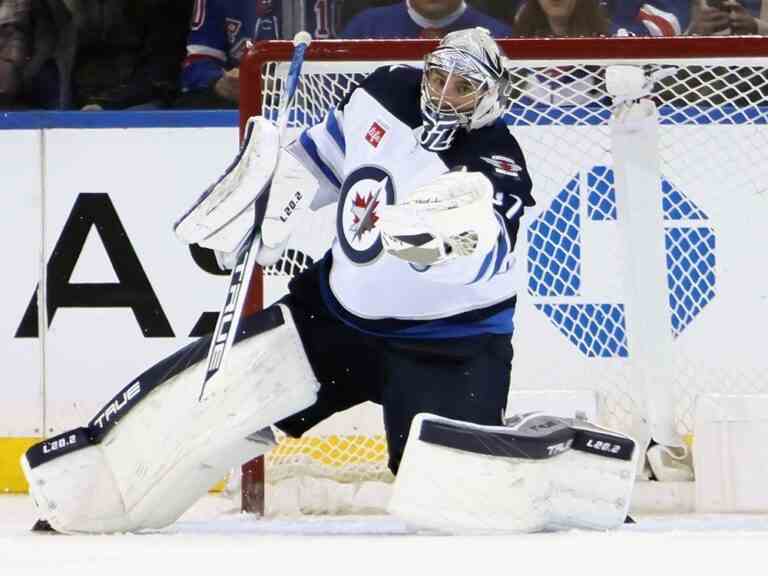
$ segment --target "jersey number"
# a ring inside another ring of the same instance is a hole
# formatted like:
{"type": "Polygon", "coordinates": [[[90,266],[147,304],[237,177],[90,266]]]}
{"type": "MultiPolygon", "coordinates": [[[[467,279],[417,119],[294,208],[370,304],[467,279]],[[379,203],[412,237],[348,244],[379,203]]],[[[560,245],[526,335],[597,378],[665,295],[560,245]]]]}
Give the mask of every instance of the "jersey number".
{"type": "Polygon", "coordinates": [[[343,3],[343,0],[316,0],[313,9],[315,16],[315,28],[313,36],[318,39],[329,38],[336,37],[340,26],[340,22],[343,3]]]}

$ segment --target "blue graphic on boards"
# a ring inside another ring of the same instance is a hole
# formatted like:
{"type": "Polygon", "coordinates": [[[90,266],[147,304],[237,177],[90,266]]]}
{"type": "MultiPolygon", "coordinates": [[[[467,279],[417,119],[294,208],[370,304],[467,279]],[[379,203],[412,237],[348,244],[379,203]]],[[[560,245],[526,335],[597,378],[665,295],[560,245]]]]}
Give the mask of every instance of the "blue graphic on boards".
{"type": "MultiPolygon", "coordinates": [[[[587,197],[586,215],[591,225],[617,219],[613,171],[607,166],[593,166],[586,175],[587,195],[581,194],[582,177],[577,173],[553,199],[549,207],[528,227],[528,292],[537,299],[536,307],[584,354],[591,357],[627,357],[628,353],[624,307],[622,303],[585,302],[581,303],[546,303],[546,297],[581,297],[581,197],[587,197]]],[[[680,221],[709,221],[709,216],[672,183],[662,177],[662,198],[665,223],[665,237],[669,302],[673,336],[678,337],[715,295],[715,254],[716,238],[713,228],[706,226],[684,226],[680,221]]]]}

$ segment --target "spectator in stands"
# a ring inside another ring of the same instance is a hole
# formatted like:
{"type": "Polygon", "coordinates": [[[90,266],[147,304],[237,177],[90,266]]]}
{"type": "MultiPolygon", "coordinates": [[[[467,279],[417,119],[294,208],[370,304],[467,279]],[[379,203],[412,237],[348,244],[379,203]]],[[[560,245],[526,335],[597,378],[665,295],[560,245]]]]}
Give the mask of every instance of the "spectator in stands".
{"type": "MultiPolygon", "coordinates": [[[[514,29],[515,34],[523,37],[608,36],[612,27],[611,23],[603,14],[598,0],[529,0],[520,7],[515,20],[514,29]]],[[[522,74],[521,81],[516,83],[521,91],[516,100],[524,105],[529,102],[561,106],[583,105],[595,99],[595,88],[600,80],[596,69],[589,67],[557,66],[538,71],[512,71],[513,77],[517,74],[522,74]]]]}
{"type": "Polygon", "coordinates": [[[24,72],[24,91],[28,104],[33,107],[50,108],[122,109],[132,107],[165,107],[172,101],[178,92],[178,80],[192,0],[104,0],[98,3],[85,0],[32,0],[32,27],[31,34],[32,48],[24,72]]]}
{"type": "Polygon", "coordinates": [[[768,2],[764,0],[692,0],[691,6],[692,12],[692,18],[688,33],[695,35],[768,35],[768,2]]]}
{"type": "MultiPolygon", "coordinates": [[[[610,33],[618,35],[649,36],[669,36],[681,34],[688,26],[689,18],[689,0],[598,0],[605,15],[610,20],[610,33]]],[[[513,23],[521,12],[527,0],[487,0],[489,14],[513,23]]],[[[580,4],[580,0],[561,0],[550,3],[553,5],[580,4]]],[[[582,11],[580,7],[575,12],[582,11]]]]}
{"type": "Polygon", "coordinates": [[[514,31],[516,35],[526,37],[575,36],[605,36],[609,34],[611,24],[602,12],[598,0],[530,0],[521,7],[514,24],[514,31]]]}
{"type": "Polygon", "coordinates": [[[122,12],[113,16],[114,20],[103,27],[101,38],[79,47],[75,78],[78,88],[79,102],[85,110],[103,110],[168,108],[180,93],[180,71],[185,52],[185,43],[194,0],[134,0],[130,2],[120,2],[123,6],[122,12]],[[117,67],[119,74],[115,77],[107,71],[112,67],[117,67]],[[111,28],[116,36],[110,38],[108,32],[111,28]]]}
{"type": "Polygon", "coordinates": [[[371,8],[387,6],[398,3],[401,0],[344,0],[341,4],[340,25],[339,31],[343,30],[344,28],[354,16],[363,11],[371,8]]]}
{"type": "MultiPolygon", "coordinates": [[[[682,104],[700,104],[703,98],[707,105],[722,105],[728,103],[740,106],[758,105],[765,106],[768,101],[768,88],[763,71],[759,67],[745,66],[716,66],[696,69],[698,73],[686,81],[687,92],[680,94],[673,90],[667,95],[675,98],[682,104]],[[700,90],[694,92],[693,88],[700,86],[700,90]]],[[[688,33],[694,35],[768,35],[768,0],[692,0],[692,18],[688,33]]]]}
{"type": "Polygon", "coordinates": [[[689,0],[601,0],[601,4],[612,23],[612,30],[615,35],[655,36],[673,36],[683,34],[689,24],[690,14],[689,0]]]}
{"type": "Polygon", "coordinates": [[[22,107],[33,108],[50,108],[67,109],[72,107],[71,77],[77,54],[77,28],[75,7],[71,8],[62,0],[31,0],[29,4],[29,26],[26,31],[27,57],[23,67],[21,93],[22,107]]]}
{"type": "Polygon", "coordinates": [[[292,37],[299,29],[299,23],[317,39],[336,38],[342,17],[343,0],[309,0],[301,3],[303,15],[296,14],[295,19],[282,20],[283,8],[292,0],[195,0],[193,15],[187,41],[187,54],[182,71],[182,94],[174,106],[180,108],[236,108],[239,103],[239,63],[250,42],[292,37]]]}
{"type": "Polygon", "coordinates": [[[22,71],[28,55],[31,24],[30,18],[31,0],[2,0],[0,4],[0,108],[5,109],[18,107],[22,84],[22,71]]]}
{"type": "Polygon", "coordinates": [[[278,16],[280,4],[272,0],[195,0],[190,29],[187,41],[187,54],[182,71],[182,94],[175,104],[178,108],[237,108],[239,101],[239,62],[246,50],[249,42],[256,40],[272,40],[281,38],[281,23],[278,16]]]}
{"type": "Polygon", "coordinates": [[[486,28],[497,38],[511,36],[512,31],[509,26],[467,5],[464,0],[403,0],[397,4],[367,9],[355,15],[343,30],[341,36],[345,38],[361,39],[368,38],[438,38],[451,31],[478,26],[486,28]]]}

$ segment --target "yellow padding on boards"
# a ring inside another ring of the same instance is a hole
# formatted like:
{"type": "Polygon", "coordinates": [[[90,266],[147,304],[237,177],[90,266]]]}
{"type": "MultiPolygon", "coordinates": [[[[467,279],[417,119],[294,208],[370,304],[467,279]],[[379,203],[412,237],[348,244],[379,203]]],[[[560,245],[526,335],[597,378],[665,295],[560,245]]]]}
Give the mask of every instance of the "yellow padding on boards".
{"type": "Polygon", "coordinates": [[[5,438],[0,438],[0,493],[26,493],[28,490],[28,485],[21,469],[20,462],[20,458],[29,447],[38,442],[41,438],[33,437],[7,437],[5,438]]]}
{"type": "MultiPolygon", "coordinates": [[[[0,439],[0,494],[5,493],[28,493],[28,484],[21,469],[20,462],[20,458],[29,447],[41,440],[41,438],[33,437],[6,437],[0,439]]],[[[211,488],[211,492],[221,492],[224,488],[226,484],[226,478],[211,488]]]]}

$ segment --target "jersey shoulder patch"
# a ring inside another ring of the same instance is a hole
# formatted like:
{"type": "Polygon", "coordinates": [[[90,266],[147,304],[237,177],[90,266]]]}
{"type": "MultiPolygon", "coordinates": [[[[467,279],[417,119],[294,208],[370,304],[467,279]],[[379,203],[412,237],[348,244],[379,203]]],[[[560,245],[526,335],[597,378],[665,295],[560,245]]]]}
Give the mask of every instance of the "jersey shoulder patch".
{"type": "Polygon", "coordinates": [[[502,176],[509,176],[515,179],[520,179],[523,173],[524,168],[514,158],[500,154],[493,154],[489,156],[481,156],[481,160],[482,160],[491,165],[496,173],[502,176]]]}

